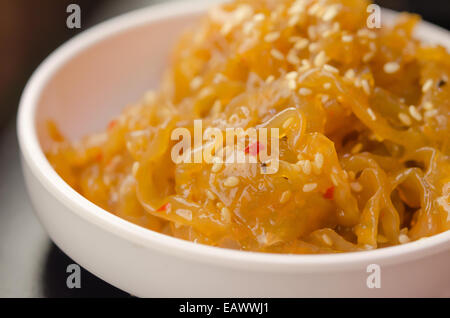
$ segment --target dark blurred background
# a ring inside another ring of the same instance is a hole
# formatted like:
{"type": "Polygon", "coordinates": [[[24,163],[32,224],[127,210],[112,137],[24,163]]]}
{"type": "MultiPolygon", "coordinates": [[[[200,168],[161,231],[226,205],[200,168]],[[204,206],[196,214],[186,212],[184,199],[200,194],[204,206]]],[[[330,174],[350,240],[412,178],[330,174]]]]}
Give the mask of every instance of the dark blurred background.
{"type": "MultiPolygon", "coordinates": [[[[45,57],[61,44],[78,33],[75,29],[71,30],[66,27],[66,8],[71,3],[77,3],[81,8],[82,26],[81,31],[106,19],[128,11],[168,0],[0,0],[0,227],[0,297],[29,297],[128,296],[85,271],[82,274],[82,288],[78,290],[69,290],[65,284],[67,275],[65,271],[68,264],[74,263],[50,241],[32,213],[32,209],[28,200],[19,163],[19,153],[15,131],[15,117],[20,96],[26,82],[33,71],[45,57]]],[[[407,11],[421,14],[424,19],[450,30],[450,0],[380,0],[375,2],[383,6],[399,11],[407,11]]]]}

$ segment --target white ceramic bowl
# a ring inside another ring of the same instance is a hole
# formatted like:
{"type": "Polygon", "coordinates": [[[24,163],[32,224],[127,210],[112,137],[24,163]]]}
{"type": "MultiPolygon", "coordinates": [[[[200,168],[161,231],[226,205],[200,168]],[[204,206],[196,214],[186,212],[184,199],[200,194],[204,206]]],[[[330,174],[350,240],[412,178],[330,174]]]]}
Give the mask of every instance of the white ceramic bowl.
{"type": "MultiPolygon", "coordinates": [[[[153,232],[130,223],[103,210],[77,193],[58,176],[44,156],[41,146],[47,142],[42,131],[42,122],[53,117],[69,137],[76,138],[93,131],[101,130],[128,102],[137,100],[149,87],[155,87],[166,64],[168,53],[176,37],[185,26],[193,22],[211,2],[203,0],[161,5],[133,12],[103,23],[85,32],[68,42],[48,57],[31,78],[22,96],[18,119],[18,134],[23,158],[22,163],[28,189],[38,217],[54,242],[80,265],[107,282],[136,296],[181,297],[295,297],[445,296],[450,288],[450,231],[430,238],[400,246],[365,252],[333,255],[276,255],[228,250],[195,244],[153,232]],[[379,264],[381,269],[381,289],[369,289],[366,284],[368,274],[366,270],[369,264],[379,264]]],[[[449,32],[423,22],[418,33],[422,38],[450,46],[449,32]]],[[[383,11],[383,18],[387,21],[392,19],[392,12],[383,11]]]]}

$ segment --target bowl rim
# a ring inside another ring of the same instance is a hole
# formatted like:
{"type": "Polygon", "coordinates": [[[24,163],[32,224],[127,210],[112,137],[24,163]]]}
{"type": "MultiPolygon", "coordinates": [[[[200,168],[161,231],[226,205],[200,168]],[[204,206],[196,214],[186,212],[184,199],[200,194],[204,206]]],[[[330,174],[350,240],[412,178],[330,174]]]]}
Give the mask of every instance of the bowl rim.
{"type": "MultiPolygon", "coordinates": [[[[71,212],[111,234],[122,238],[134,245],[193,261],[217,265],[222,267],[270,272],[304,272],[345,271],[357,268],[361,269],[369,264],[381,264],[388,265],[406,262],[436,254],[450,249],[450,231],[445,232],[407,244],[361,252],[313,255],[275,254],[233,250],[198,244],[169,236],[136,225],[106,211],[82,196],[69,186],[56,172],[45,157],[37,136],[35,117],[36,109],[43,91],[52,77],[58,70],[84,50],[99,42],[122,32],[126,32],[143,25],[182,15],[200,14],[213,2],[219,2],[222,0],[197,0],[188,2],[175,1],[132,11],[101,23],[81,33],[65,43],[46,58],[32,75],[25,88],[21,97],[17,119],[17,133],[22,156],[22,164],[27,166],[40,184],[71,212]]],[[[422,22],[419,28],[422,33],[428,34],[432,31],[440,40],[444,39],[448,47],[450,42],[450,32],[427,22],[422,22]]],[[[397,14],[392,11],[383,9],[383,14],[389,18],[397,14]]]]}

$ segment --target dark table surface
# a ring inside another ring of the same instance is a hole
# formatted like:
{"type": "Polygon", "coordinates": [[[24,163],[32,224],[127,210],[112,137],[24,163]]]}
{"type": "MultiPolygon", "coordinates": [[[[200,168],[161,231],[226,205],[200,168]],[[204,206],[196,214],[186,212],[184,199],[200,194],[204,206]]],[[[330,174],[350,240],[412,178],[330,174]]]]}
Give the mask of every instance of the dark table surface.
{"type": "MultiPolygon", "coordinates": [[[[117,289],[84,270],[81,273],[81,289],[69,289],[66,285],[67,274],[66,270],[68,265],[75,263],[52,243],[34,215],[32,207],[28,198],[20,165],[18,144],[15,129],[15,119],[11,118],[8,124],[0,128],[0,297],[129,297],[129,295],[117,289]]],[[[428,11],[423,11],[428,19],[449,28],[448,14],[450,6],[448,0],[433,2],[439,6],[441,14],[433,17],[433,12],[429,13],[430,7],[428,2],[419,2],[400,1],[378,1],[382,5],[399,3],[400,7],[390,6],[395,9],[408,10],[420,12],[419,6],[427,3],[428,11]],[[404,5],[409,2],[409,7],[404,5]]],[[[121,9],[113,8],[108,12],[104,13],[100,20],[118,13],[121,9]]],[[[134,1],[134,7],[140,7],[153,0],[134,1]]]]}

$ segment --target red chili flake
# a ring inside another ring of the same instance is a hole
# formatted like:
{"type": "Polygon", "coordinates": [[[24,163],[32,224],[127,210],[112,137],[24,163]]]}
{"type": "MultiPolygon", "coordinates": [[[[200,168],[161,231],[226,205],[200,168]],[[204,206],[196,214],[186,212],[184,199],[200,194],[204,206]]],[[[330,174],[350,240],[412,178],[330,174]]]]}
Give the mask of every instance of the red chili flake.
{"type": "Polygon", "coordinates": [[[171,204],[169,203],[167,203],[165,204],[155,211],[160,212],[170,210],[171,206],[171,204]]]}
{"type": "Polygon", "coordinates": [[[117,125],[118,121],[116,120],[111,120],[108,125],[108,129],[110,130],[112,129],[117,125]]]}
{"type": "Polygon", "coordinates": [[[324,194],[323,195],[324,198],[327,199],[331,200],[333,199],[335,187],[333,186],[329,188],[328,188],[324,194]]]}
{"type": "Polygon", "coordinates": [[[260,152],[260,150],[264,149],[264,145],[258,142],[254,142],[245,148],[245,152],[246,154],[250,153],[250,155],[255,156],[260,152]]]}
{"type": "Polygon", "coordinates": [[[103,159],[103,153],[101,152],[97,154],[96,158],[95,158],[97,162],[101,162],[103,159]]]}

